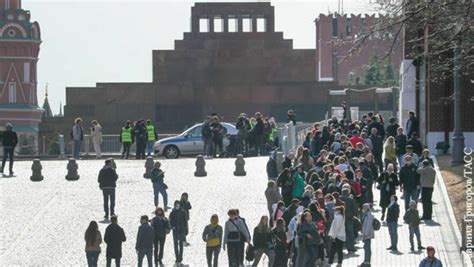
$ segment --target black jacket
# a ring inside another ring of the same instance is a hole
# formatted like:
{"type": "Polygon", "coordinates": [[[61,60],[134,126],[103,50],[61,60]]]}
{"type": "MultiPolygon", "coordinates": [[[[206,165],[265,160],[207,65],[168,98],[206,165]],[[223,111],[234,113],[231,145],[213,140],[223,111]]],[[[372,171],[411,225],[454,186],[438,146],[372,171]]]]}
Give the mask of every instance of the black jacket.
{"type": "Polygon", "coordinates": [[[405,129],[406,129],[407,133],[407,137],[410,138],[413,132],[415,132],[419,134],[419,122],[417,118],[415,117],[411,118],[410,117],[407,121],[405,129]],[[411,123],[411,127],[409,127],[410,121],[411,123]]]}
{"type": "Polygon", "coordinates": [[[423,148],[422,144],[421,143],[418,139],[412,138],[407,142],[407,145],[412,145],[413,147],[413,152],[419,156],[421,156],[423,148]]]}
{"type": "Polygon", "coordinates": [[[206,121],[205,123],[204,121],[201,132],[202,138],[207,139],[212,137],[212,131],[210,126],[210,122],[206,121]]]}
{"type": "Polygon", "coordinates": [[[157,183],[161,185],[164,183],[164,173],[161,169],[153,168],[153,170],[151,172],[151,179],[152,183],[157,183]]]}
{"type": "Polygon", "coordinates": [[[262,119],[261,118],[256,120],[257,122],[255,126],[251,129],[251,135],[255,137],[255,136],[259,136],[263,135],[264,125],[264,123],[262,119]]]}
{"type": "Polygon", "coordinates": [[[272,159],[269,159],[268,163],[267,161],[266,169],[268,178],[277,178],[279,174],[278,171],[276,160],[272,159]]]}
{"type": "Polygon", "coordinates": [[[121,258],[122,256],[122,242],[126,242],[126,237],[124,232],[122,228],[117,224],[112,223],[107,227],[105,232],[104,239],[105,243],[107,244],[106,257],[115,258],[121,258]]]}
{"type": "Polygon", "coordinates": [[[389,137],[389,136],[396,137],[397,135],[397,130],[400,126],[396,123],[392,124],[391,124],[387,126],[386,132],[386,136],[389,137]]]}
{"type": "Polygon", "coordinates": [[[266,232],[259,232],[257,226],[254,230],[253,235],[253,240],[254,248],[257,249],[268,249],[269,247],[273,247],[273,242],[272,233],[269,228],[269,232],[265,233],[266,232]]]}
{"type": "Polygon", "coordinates": [[[399,206],[397,203],[392,204],[394,205],[389,205],[387,211],[387,222],[397,222],[398,220],[400,211],[399,206]]]}
{"type": "Polygon", "coordinates": [[[18,143],[18,137],[15,131],[6,131],[3,133],[2,142],[4,148],[15,148],[18,143]]]}
{"type": "Polygon", "coordinates": [[[144,124],[137,124],[133,129],[133,134],[137,142],[146,142],[148,139],[148,132],[144,124]]]}
{"type": "Polygon", "coordinates": [[[116,186],[116,182],[118,178],[118,176],[115,170],[111,167],[104,166],[104,168],[100,170],[98,178],[99,186],[101,189],[106,188],[115,188],[116,186]]]}
{"type": "Polygon", "coordinates": [[[407,190],[411,191],[416,189],[416,187],[420,185],[420,177],[417,172],[417,168],[416,164],[411,164],[409,167],[406,163],[400,170],[399,176],[400,178],[400,182],[403,186],[403,190],[407,190]]]}
{"type": "Polygon", "coordinates": [[[407,138],[406,135],[402,134],[401,135],[397,135],[395,136],[396,154],[399,155],[401,154],[402,155],[406,153],[407,138]]]}
{"type": "Polygon", "coordinates": [[[154,229],[154,232],[155,240],[160,239],[166,236],[170,231],[171,227],[169,221],[166,217],[159,217],[157,216],[152,219],[152,223],[151,224],[154,229]]]}
{"type": "Polygon", "coordinates": [[[372,142],[373,146],[372,153],[375,155],[381,155],[383,152],[383,137],[379,135],[373,136],[375,135],[371,135],[370,138],[372,142]]]}
{"type": "Polygon", "coordinates": [[[341,199],[345,204],[345,221],[348,222],[352,220],[354,216],[356,216],[358,213],[358,207],[354,199],[349,195],[342,194],[340,197],[340,201],[341,199]]]}
{"type": "Polygon", "coordinates": [[[137,235],[137,239],[135,248],[136,250],[145,249],[151,249],[153,248],[154,234],[154,229],[150,224],[146,223],[144,224],[143,224],[139,227],[137,235]]]}
{"type": "Polygon", "coordinates": [[[184,235],[188,232],[187,225],[187,217],[186,212],[182,209],[181,208],[177,210],[175,209],[174,208],[171,212],[169,216],[169,219],[171,227],[175,233],[176,234],[180,235],[184,235]]]}

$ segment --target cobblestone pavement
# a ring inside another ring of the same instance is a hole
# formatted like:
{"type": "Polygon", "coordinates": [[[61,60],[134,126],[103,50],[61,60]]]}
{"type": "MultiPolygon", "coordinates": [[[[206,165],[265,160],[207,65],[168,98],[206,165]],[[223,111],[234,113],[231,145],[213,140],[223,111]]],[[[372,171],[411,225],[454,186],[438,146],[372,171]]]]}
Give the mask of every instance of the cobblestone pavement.
{"type": "MultiPolygon", "coordinates": [[[[80,178],[78,181],[65,181],[67,161],[42,161],[44,182],[31,182],[29,178],[31,174],[31,162],[25,161],[16,163],[15,167],[17,178],[0,178],[0,219],[1,237],[0,246],[0,266],[86,266],[84,247],[84,232],[91,220],[102,221],[103,217],[102,202],[102,195],[97,183],[97,175],[104,162],[96,160],[78,161],[80,178]]],[[[185,247],[183,264],[191,266],[205,266],[205,244],[201,239],[201,234],[211,215],[215,213],[219,215],[221,225],[225,222],[227,210],[232,207],[239,208],[243,217],[247,220],[249,228],[253,229],[261,216],[266,214],[266,204],[264,193],[267,182],[265,168],[266,158],[246,159],[247,177],[233,177],[234,159],[217,159],[206,161],[208,177],[194,177],[195,159],[161,160],[166,175],[165,180],[169,187],[169,205],[183,193],[188,191],[193,208],[190,214],[190,231],[188,239],[192,246],[185,247]]],[[[146,214],[152,217],[153,205],[153,195],[151,181],[143,178],[144,168],[144,161],[128,160],[116,160],[119,177],[116,195],[116,210],[120,225],[124,228],[127,238],[123,246],[122,266],[136,266],[136,253],[134,249],[140,216],[146,214]]],[[[377,233],[372,245],[372,266],[417,266],[426,252],[409,253],[408,227],[400,221],[398,232],[400,253],[395,254],[385,251],[390,244],[388,230],[384,225],[377,233]]],[[[438,223],[421,226],[423,246],[434,245],[438,256],[446,266],[460,266],[460,262],[456,261],[456,246],[438,223]]],[[[172,237],[168,236],[165,248],[164,263],[168,266],[173,266],[174,260],[172,237]]],[[[345,259],[343,266],[356,266],[362,262],[363,249],[359,249],[355,256],[345,259]]],[[[449,223],[443,216],[445,210],[439,205],[434,206],[434,221],[442,224],[449,223]]],[[[221,250],[220,263],[224,267],[227,262],[227,254],[221,250]]],[[[433,199],[437,203],[442,203],[440,193],[435,190],[433,199]]],[[[99,266],[105,266],[105,253],[99,256],[99,266]]],[[[107,223],[101,222],[99,226],[101,233],[104,234],[107,223]]],[[[380,218],[380,209],[376,206],[376,217],[380,218]]],[[[105,252],[105,244],[101,248],[105,252]]],[[[360,242],[357,247],[363,247],[360,242]]],[[[260,266],[265,266],[266,260],[260,266]]],[[[375,196],[379,196],[376,189],[375,196]]]]}

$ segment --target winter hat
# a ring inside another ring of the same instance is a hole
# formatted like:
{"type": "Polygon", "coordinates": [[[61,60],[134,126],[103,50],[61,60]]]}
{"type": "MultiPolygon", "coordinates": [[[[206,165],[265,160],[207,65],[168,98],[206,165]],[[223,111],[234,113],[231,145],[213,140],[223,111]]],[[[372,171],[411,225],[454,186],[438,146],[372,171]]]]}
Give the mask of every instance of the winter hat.
{"type": "Polygon", "coordinates": [[[432,246],[428,246],[427,248],[427,252],[434,251],[435,253],[435,248],[432,246]]]}

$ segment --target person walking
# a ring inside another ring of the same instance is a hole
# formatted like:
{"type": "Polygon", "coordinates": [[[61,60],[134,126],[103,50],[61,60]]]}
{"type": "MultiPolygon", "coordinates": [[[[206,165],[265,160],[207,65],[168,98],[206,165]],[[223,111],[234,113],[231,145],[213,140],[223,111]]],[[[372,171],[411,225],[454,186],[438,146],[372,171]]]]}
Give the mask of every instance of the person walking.
{"type": "Polygon", "coordinates": [[[335,209],[335,215],[333,221],[332,220],[330,231],[329,229],[328,235],[331,239],[332,243],[329,256],[328,265],[332,265],[336,252],[338,255],[338,262],[337,267],[341,267],[343,260],[343,247],[346,240],[346,235],[344,215],[344,206],[337,206],[335,209]]]}
{"type": "Polygon", "coordinates": [[[125,156],[125,159],[128,159],[130,154],[130,148],[132,144],[133,142],[134,144],[134,135],[132,134],[131,121],[127,120],[126,124],[123,128],[122,126],[121,132],[119,137],[120,139],[120,144],[121,142],[123,151],[121,157],[122,160],[125,156]]]}
{"type": "MultiPolygon", "coordinates": [[[[189,196],[188,193],[184,192],[185,193],[182,193],[180,200],[180,205],[181,209],[185,211],[186,217],[186,229],[189,229],[189,226],[190,212],[189,212],[192,208],[192,206],[189,200],[189,196]]],[[[187,239],[188,231],[186,231],[184,239],[184,246],[188,246],[190,245],[187,241],[187,239]]]]}
{"type": "Polygon", "coordinates": [[[355,236],[354,221],[354,217],[358,215],[359,209],[355,199],[351,194],[351,187],[348,183],[343,185],[342,194],[340,200],[345,203],[344,215],[345,221],[344,219],[346,236],[345,244],[347,249],[350,254],[355,253],[356,250],[355,245],[355,236]]]}
{"type": "Polygon", "coordinates": [[[417,168],[415,164],[413,164],[411,156],[407,155],[405,158],[405,164],[400,170],[399,176],[400,176],[401,191],[403,192],[403,196],[405,203],[405,210],[409,209],[409,204],[411,200],[417,201],[418,197],[418,191],[420,188],[420,178],[417,172],[417,168]]]}
{"type": "Polygon", "coordinates": [[[146,255],[148,263],[148,267],[153,267],[153,252],[154,232],[154,228],[149,224],[149,220],[147,215],[142,215],[140,221],[141,224],[138,230],[136,244],[135,248],[137,252],[138,258],[138,267],[141,267],[143,263],[143,259],[146,255]]]}
{"type": "Polygon", "coordinates": [[[398,198],[396,195],[392,195],[390,201],[390,205],[388,206],[387,213],[387,223],[391,242],[391,246],[386,250],[398,251],[397,247],[398,235],[397,231],[399,214],[400,212],[399,206],[397,202],[398,198]]]}
{"type": "MultiPolygon", "coordinates": [[[[397,161],[396,148],[395,141],[394,137],[390,136],[389,136],[386,141],[384,145],[384,169],[386,169],[389,164],[393,164],[395,166],[393,167],[397,166],[397,161]]],[[[395,168],[395,173],[397,171],[395,168]]]]}
{"type": "Polygon", "coordinates": [[[136,159],[145,159],[145,151],[147,143],[148,137],[148,133],[145,124],[144,120],[139,120],[136,124],[133,130],[133,135],[135,136],[136,142],[136,159]]]}
{"type": "Polygon", "coordinates": [[[229,267],[238,267],[243,260],[240,253],[241,243],[245,242],[250,243],[250,236],[246,230],[245,232],[245,226],[242,220],[239,219],[237,213],[235,209],[232,209],[227,212],[229,217],[225,224],[224,231],[224,238],[223,249],[226,250],[227,248],[229,267]]]}
{"type": "Polygon", "coordinates": [[[158,137],[156,129],[152,123],[150,119],[149,118],[146,122],[146,126],[147,132],[148,137],[146,147],[147,156],[151,156],[151,154],[153,151],[154,145],[156,140],[158,140],[158,137]]]}
{"type": "Polygon", "coordinates": [[[423,208],[423,213],[422,220],[432,220],[432,198],[433,190],[436,178],[436,173],[435,169],[431,166],[429,161],[425,159],[422,163],[423,166],[418,169],[417,172],[420,176],[421,193],[421,197],[423,208]]]}
{"type": "Polygon", "coordinates": [[[395,138],[396,134],[397,136],[397,131],[400,126],[397,123],[395,118],[394,117],[390,117],[389,121],[389,125],[387,127],[386,132],[386,136],[389,137],[391,137],[390,136],[395,138]]]}
{"type": "Polygon", "coordinates": [[[403,216],[404,222],[408,224],[409,228],[409,236],[411,248],[409,249],[413,252],[415,251],[414,248],[414,243],[413,236],[416,235],[418,246],[418,250],[420,250],[424,249],[424,248],[421,243],[421,236],[419,227],[420,221],[419,213],[418,212],[417,207],[417,203],[415,200],[411,200],[409,206],[410,207],[405,213],[404,218],[403,216]]]}
{"type": "Polygon", "coordinates": [[[400,126],[397,130],[397,134],[395,137],[395,144],[398,161],[400,168],[402,165],[403,159],[403,155],[406,153],[407,137],[403,132],[403,128],[401,127],[400,126]]]}
{"type": "Polygon", "coordinates": [[[253,241],[255,252],[255,258],[252,266],[256,267],[259,263],[261,258],[264,253],[268,256],[268,266],[273,267],[274,260],[275,256],[274,247],[275,246],[270,226],[269,225],[269,221],[268,216],[262,216],[259,223],[255,228],[253,234],[253,241]]]}
{"type": "Polygon", "coordinates": [[[275,253],[275,257],[273,267],[287,267],[288,261],[287,237],[286,232],[285,222],[283,218],[278,218],[280,219],[277,219],[274,227],[272,231],[273,236],[275,240],[275,247],[274,249],[275,253]]]}
{"type": "Polygon", "coordinates": [[[370,267],[371,265],[371,241],[374,237],[374,230],[373,225],[374,217],[371,212],[370,208],[371,204],[370,203],[366,203],[364,204],[363,204],[362,227],[362,238],[364,245],[364,261],[361,265],[361,267],[370,267]]]}
{"type": "Polygon", "coordinates": [[[73,141],[73,156],[76,160],[80,159],[80,152],[81,146],[84,136],[83,129],[81,125],[82,123],[82,119],[80,118],[76,118],[74,122],[74,125],[71,132],[71,138],[73,141]]]}
{"type": "Polygon", "coordinates": [[[89,267],[97,267],[98,258],[101,251],[100,245],[102,242],[102,237],[100,232],[98,228],[98,225],[96,221],[91,221],[85,233],[85,240],[86,244],[85,248],[87,261],[89,267]]]}
{"type": "Polygon", "coordinates": [[[101,157],[101,147],[100,147],[103,141],[102,138],[102,128],[100,124],[99,124],[97,120],[94,120],[90,123],[92,123],[92,126],[90,130],[90,133],[92,137],[92,141],[95,153],[96,153],[96,159],[100,159],[101,157]]]}
{"type": "Polygon", "coordinates": [[[122,255],[122,243],[126,241],[126,237],[124,232],[122,228],[118,224],[117,216],[111,216],[111,223],[106,229],[104,237],[104,240],[107,245],[106,254],[106,266],[109,267],[111,266],[112,259],[115,259],[115,263],[116,267],[120,267],[120,263],[122,255]]]}
{"type": "Polygon", "coordinates": [[[4,176],[4,170],[7,158],[9,158],[9,177],[13,176],[14,151],[18,143],[18,138],[17,134],[14,130],[13,132],[13,128],[12,124],[8,123],[5,125],[6,130],[3,134],[2,142],[3,148],[3,156],[1,172],[4,176]]]}
{"type": "Polygon", "coordinates": [[[385,217],[386,208],[388,207],[391,202],[391,196],[395,195],[397,186],[399,185],[398,177],[395,171],[394,165],[390,163],[387,167],[386,171],[381,174],[379,178],[377,187],[380,191],[380,205],[382,208],[382,215],[381,220],[384,221],[385,217]]]}
{"type": "Polygon", "coordinates": [[[187,225],[186,212],[181,208],[179,199],[174,202],[174,207],[170,214],[169,219],[171,227],[173,231],[174,250],[177,264],[181,264],[183,257],[183,244],[185,240],[186,233],[188,232],[187,225]]]}
{"type": "Polygon", "coordinates": [[[203,241],[206,242],[206,256],[208,267],[218,267],[218,260],[221,246],[222,242],[223,230],[222,226],[219,225],[218,215],[213,214],[210,220],[210,224],[205,227],[202,236],[203,241]]]}
{"type": "Polygon", "coordinates": [[[428,246],[427,249],[427,257],[423,259],[420,263],[419,267],[443,267],[443,265],[441,261],[435,257],[435,251],[434,247],[430,246],[428,246]]]}
{"type": "Polygon", "coordinates": [[[115,214],[115,193],[116,183],[118,176],[115,170],[112,166],[112,162],[109,158],[105,161],[105,165],[100,171],[98,177],[99,186],[103,193],[103,203],[105,214],[104,219],[108,220],[109,216],[109,207],[108,203],[110,198],[110,213],[113,217],[115,214]]]}
{"type": "Polygon", "coordinates": [[[272,222],[274,210],[273,209],[273,205],[277,203],[282,200],[282,197],[276,185],[275,181],[271,180],[270,179],[267,183],[267,188],[265,191],[265,195],[267,202],[267,208],[271,219],[270,221],[272,222]]]}
{"type": "Polygon", "coordinates": [[[171,233],[170,232],[171,228],[169,221],[166,217],[164,211],[161,207],[158,207],[155,212],[155,216],[152,220],[151,224],[154,230],[154,239],[153,243],[154,249],[154,257],[156,265],[163,265],[162,261],[164,253],[164,248],[167,234],[171,233]]]}
{"type": "Polygon", "coordinates": [[[151,172],[151,181],[153,185],[154,197],[154,203],[155,207],[158,207],[159,201],[159,194],[161,193],[163,200],[165,212],[168,208],[168,203],[167,186],[164,182],[164,172],[160,169],[161,165],[162,164],[158,161],[157,160],[154,164],[154,168],[151,172]]]}
{"type": "Polygon", "coordinates": [[[304,212],[300,219],[301,219],[299,224],[298,236],[301,237],[302,242],[298,245],[304,249],[298,252],[299,255],[303,251],[302,255],[296,256],[300,258],[304,256],[304,262],[302,266],[312,267],[316,261],[318,257],[318,246],[320,242],[320,238],[319,231],[315,224],[314,224],[312,220],[312,216],[310,212],[304,212]]]}

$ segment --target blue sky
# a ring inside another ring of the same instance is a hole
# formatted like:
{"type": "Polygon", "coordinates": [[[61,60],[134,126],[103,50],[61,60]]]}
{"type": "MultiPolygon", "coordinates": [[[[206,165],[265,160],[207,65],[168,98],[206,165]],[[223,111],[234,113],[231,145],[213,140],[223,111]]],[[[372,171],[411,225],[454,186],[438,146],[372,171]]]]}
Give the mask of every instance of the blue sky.
{"type": "MultiPolygon", "coordinates": [[[[38,66],[38,100],[42,104],[44,97],[44,89],[47,82],[49,86],[49,100],[54,114],[59,112],[59,102],[65,103],[65,86],[94,86],[96,82],[150,82],[152,78],[152,49],[173,49],[174,40],[182,39],[183,33],[189,31],[190,10],[195,1],[183,1],[179,0],[167,1],[125,1],[99,0],[66,1],[23,0],[22,9],[31,10],[32,20],[40,22],[42,41],[38,66]]],[[[271,1],[275,8],[275,31],[283,31],[285,39],[293,39],[294,48],[315,48],[315,32],[314,19],[321,13],[335,12],[338,8],[338,0],[326,1],[321,0],[303,1],[271,1]]],[[[363,13],[371,11],[367,0],[344,0],[344,13],[363,13]]],[[[222,0],[218,2],[236,2],[222,0]]],[[[211,0],[205,2],[217,2],[211,0]]]]}

